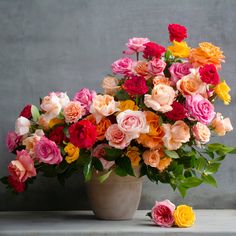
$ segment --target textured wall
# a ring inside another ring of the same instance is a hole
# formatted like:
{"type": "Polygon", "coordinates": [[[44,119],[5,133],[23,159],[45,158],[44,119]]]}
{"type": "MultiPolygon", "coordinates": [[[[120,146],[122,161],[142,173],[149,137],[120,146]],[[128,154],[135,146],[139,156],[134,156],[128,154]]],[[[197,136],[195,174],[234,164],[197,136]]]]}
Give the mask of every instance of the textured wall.
{"type": "MultiPolygon", "coordinates": [[[[235,81],[236,67],[236,49],[235,45],[236,37],[236,1],[232,0],[190,0],[151,0],[145,1],[139,0],[24,0],[0,0],[0,118],[1,122],[0,165],[0,176],[5,175],[7,164],[14,156],[8,153],[4,145],[6,131],[14,128],[14,120],[24,104],[29,103],[38,104],[38,98],[44,96],[50,91],[66,90],[71,97],[80,88],[86,86],[91,88],[98,89],[101,80],[105,74],[110,72],[110,63],[119,58],[128,38],[134,36],[146,36],[164,45],[168,44],[167,27],[168,23],[178,22],[187,26],[189,30],[189,43],[195,47],[199,41],[210,41],[222,47],[225,53],[227,62],[224,66],[222,73],[229,82],[232,88],[233,104],[228,107],[224,107],[220,103],[218,109],[231,117],[235,127],[235,97],[236,85],[235,81]]],[[[11,196],[0,184],[0,210],[79,209],[85,209],[89,207],[87,202],[83,184],[80,176],[74,176],[63,189],[54,179],[39,178],[29,191],[19,196],[11,196]]],[[[216,189],[204,186],[194,189],[184,201],[200,208],[236,208],[236,170],[235,157],[229,157],[224,163],[220,172],[216,177],[220,186],[216,189]]],[[[150,208],[155,199],[169,198],[177,202],[183,202],[178,193],[173,193],[169,187],[161,185],[157,186],[146,181],[144,186],[141,204],[140,208],[150,208]]],[[[222,140],[229,144],[235,146],[235,131],[222,140]]]]}

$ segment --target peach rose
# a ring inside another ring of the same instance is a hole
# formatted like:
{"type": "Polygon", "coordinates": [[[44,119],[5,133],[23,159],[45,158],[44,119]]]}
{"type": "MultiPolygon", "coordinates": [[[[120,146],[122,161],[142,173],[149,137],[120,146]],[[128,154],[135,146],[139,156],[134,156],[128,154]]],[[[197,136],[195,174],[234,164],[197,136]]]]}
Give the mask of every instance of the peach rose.
{"type": "Polygon", "coordinates": [[[155,150],[146,150],[143,154],[143,159],[145,164],[150,166],[156,168],[160,161],[161,156],[159,150],[157,149],[155,150]]]}
{"type": "MultiPolygon", "coordinates": [[[[145,77],[148,76],[149,73],[148,68],[148,63],[145,61],[136,61],[138,62],[134,62],[133,65],[133,70],[134,74],[145,77]]],[[[146,78],[147,80],[150,76],[147,78],[146,78]]]]}
{"type": "Polygon", "coordinates": [[[64,107],[63,112],[65,119],[66,122],[69,123],[74,123],[78,121],[78,120],[82,118],[82,117],[85,113],[86,112],[84,107],[82,106],[80,102],[76,101],[71,101],[64,107]]]}
{"type": "Polygon", "coordinates": [[[164,129],[165,134],[163,138],[163,140],[165,147],[169,150],[176,150],[182,146],[182,143],[185,143],[189,141],[190,137],[190,130],[187,124],[184,122],[180,120],[177,120],[173,125],[169,124],[164,124],[162,125],[164,129]]]}
{"type": "Polygon", "coordinates": [[[197,144],[202,144],[200,143],[204,144],[210,141],[211,132],[210,132],[209,128],[205,125],[199,122],[197,122],[197,124],[192,127],[192,132],[194,137],[197,144]]]}
{"type": "Polygon", "coordinates": [[[160,83],[160,84],[155,85],[151,93],[151,95],[147,94],[145,94],[144,100],[144,104],[149,108],[151,108],[156,111],[159,111],[164,113],[172,110],[172,106],[171,106],[175,98],[175,92],[173,88],[172,87],[165,84],[160,83]]]}
{"type": "Polygon", "coordinates": [[[170,79],[162,76],[156,76],[155,78],[154,76],[153,83],[154,86],[158,84],[164,84],[170,86],[171,85],[171,81],[169,80],[170,79]]]}
{"type": "Polygon", "coordinates": [[[106,76],[103,80],[102,85],[103,90],[104,88],[104,93],[110,95],[114,95],[116,91],[121,87],[119,86],[118,85],[119,81],[113,76],[106,76]]]}
{"type": "Polygon", "coordinates": [[[227,133],[225,132],[229,132],[233,130],[233,127],[229,118],[223,118],[222,114],[217,112],[216,117],[212,122],[212,127],[217,135],[222,136],[223,136],[227,133]]]}
{"type": "Polygon", "coordinates": [[[96,95],[90,108],[90,112],[92,113],[95,118],[97,123],[99,123],[103,117],[109,116],[119,110],[117,107],[120,104],[113,99],[115,98],[109,95],[96,95]]]}
{"type": "Polygon", "coordinates": [[[172,161],[172,159],[168,157],[165,157],[161,158],[157,166],[157,168],[161,173],[163,171],[169,166],[172,161]]]}
{"type": "Polygon", "coordinates": [[[15,133],[20,136],[27,134],[29,131],[30,125],[30,121],[26,118],[22,116],[21,116],[16,120],[15,127],[15,133]]]}
{"type": "Polygon", "coordinates": [[[97,135],[97,140],[101,141],[105,139],[105,134],[107,130],[111,125],[111,121],[109,119],[105,118],[104,118],[96,125],[97,135]]]}

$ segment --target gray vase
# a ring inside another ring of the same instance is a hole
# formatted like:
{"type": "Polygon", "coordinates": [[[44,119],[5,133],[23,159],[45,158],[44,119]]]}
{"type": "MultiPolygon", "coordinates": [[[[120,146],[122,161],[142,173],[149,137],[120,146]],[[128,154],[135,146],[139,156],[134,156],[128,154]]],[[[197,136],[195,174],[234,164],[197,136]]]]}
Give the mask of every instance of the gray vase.
{"type": "Polygon", "coordinates": [[[93,172],[92,179],[86,185],[88,197],[93,211],[96,217],[100,219],[109,220],[125,220],[132,219],[139,205],[142,189],[143,178],[141,178],[130,176],[121,177],[116,175],[115,173],[111,173],[108,179],[101,183],[99,182],[98,177],[105,173],[99,173],[93,172]]]}

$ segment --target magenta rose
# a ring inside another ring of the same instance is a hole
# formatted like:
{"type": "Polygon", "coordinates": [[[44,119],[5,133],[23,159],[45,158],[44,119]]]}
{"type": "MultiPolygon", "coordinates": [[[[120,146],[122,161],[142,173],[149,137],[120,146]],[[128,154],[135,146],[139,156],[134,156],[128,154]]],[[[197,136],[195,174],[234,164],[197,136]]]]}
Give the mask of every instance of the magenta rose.
{"type": "Polygon", "coordinates": [[[170,227],[173,225],[174,221],[174,216],[173,214],[175,209],[175,205],[168,200],[163,200],[165,201],[158,202],[157,201],[155,205],[152,209],[151,213],[152,219],[154,222],[156,224],[163,227],[170,227]]]}
{"type": "Polygon", "coordinates": [[[133,64],[133,60],[129,58],[125,57],[127,58],[122,58],[112,63],[111,67],[114,74],[116,74],[127,75],[131,73],[132,66],[133,64]]]}
{"type": "Polygon", "coordinates": [[[82,89],[76,93],[73,99],[73,101],[77,101],[81,103],[81,105],[85,108],[86,112],[87,115],[89,112],[90,107],[92,103],[93,99],[96,95],[96,92],[93,90],[89,90],[88,88],[84,88],[82,89]]]}
{"type": "Polygon", "coordinates": [[[186,107],[189,117],[194,119],[206,125],[210,123],[213,119],[215,116],[214,107],[210,102],[209,100],[204,98],[199,94],[191,96],[186,96],[186,107]]]}
{"type": "Polygon", "coordinates": [[[52,141],[45,137],[43,137],[36,143],[35,148],[35,152],[36,156],[41,162],[49,164],[58,164],[62,161],[62,157],[59,149],[54,141],[52,141]]]}
{"type": "Polygon", "coordinates": [[[8,133],[6,139],[6,145],[8,149],[10,152],[14,151],[14,150],[17,146],[19,143],[21,139],[21,136],[19,136],[13,131],[9,132],[8,133]]]}
{"type": "Polygon", "coordinates": [[[178,80],[182,78],[182,77],[191,73],[190,70],[192,67],[193,66],[189,63],[188,62],[184,63],[175,63],[170,66],[169,71],[171,75],[171,80],[174,85],[175,85],[178,80]]]}
{"type": "Polygon", "coordinates": [[[162,75],[163,77],[164,73],[163,72],[166,66],[166,63],[162,60],[157,58],[153,58],[152,60],[148,62],[148,72],[149,70],[150,74],[155,75],[162,75]]]}
{"type": "Polygon", "coordinates": [[[127,44],[126,45],[128,48],[129,49],[125,51],[122,53],[129,55],[131,55],[135,53],[142,52],[145,48],[144,44],[148,43],[150,40],[147,38],[134,38],[136,37],[129,39],[127,44]]]}

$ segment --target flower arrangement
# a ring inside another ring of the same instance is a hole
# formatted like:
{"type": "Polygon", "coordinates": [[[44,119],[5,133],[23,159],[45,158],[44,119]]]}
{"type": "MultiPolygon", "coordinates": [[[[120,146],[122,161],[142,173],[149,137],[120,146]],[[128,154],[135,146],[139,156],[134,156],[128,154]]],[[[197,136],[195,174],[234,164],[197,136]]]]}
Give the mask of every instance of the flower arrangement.
{"type": "Polygon", "coordinates": [[[41,100],[39,108],[30,104],[23,109],[16,121],[15,130],[8,133],[6,142],[9,150],[16,155],[16,159],[11,161],[8,166],[9,176],[1,178],[2,182],[15,192],[21,192],[25,190],[28,184],[32,183],[40,171],[47,177],[57,177],[61,184],[74,173],[82,170],[86,181],[90,180],[93,169],[106,172],[99,177],[101,182],[105,181],[113,171],[119,176],[134,175],[134,168],[139,167],[141,176],[146,175],[151,181],[170,184],[173,189],[178,189],[184,197],[188,189],[204,183],[216,186],[216,181],[212,176],[218,169],[222,161],[228,153],[236,153],[236,149],[219,143],[208,144],[212,133],[222,136],[233,129],[229,118],[224,118],[221,113],[216,113],[214,103],[216,99],[221,99],[227,106],[231,99],[229,93],[230,89],[225,80],[221,79],[218,73],[224,60],[224,55],[220,48],[208,42],[201,42],[197,48],[190,48],[185,40],[188,36],[186,27],[176,24],[168,25],[170,44],[166,48],[146,38],[131,38],[126,45],[127,49],[123,52],[125,56],[111,64],[113,74],[105,77],[102,83],[104,94],[98,94],[94,91],[87,88],[80,89],[71,100],[64,92],[51,92],[41,100]]]}

